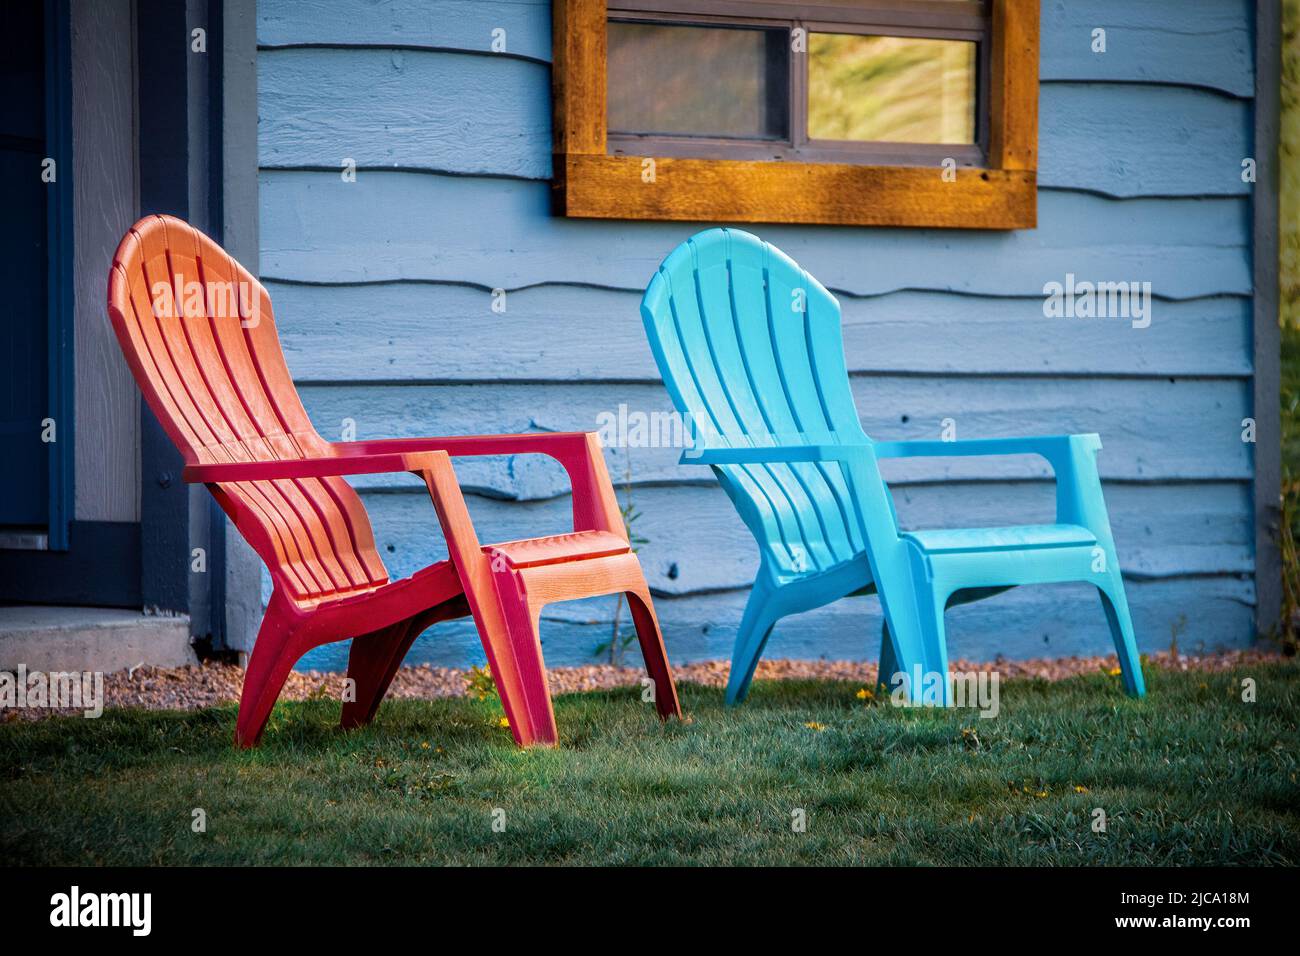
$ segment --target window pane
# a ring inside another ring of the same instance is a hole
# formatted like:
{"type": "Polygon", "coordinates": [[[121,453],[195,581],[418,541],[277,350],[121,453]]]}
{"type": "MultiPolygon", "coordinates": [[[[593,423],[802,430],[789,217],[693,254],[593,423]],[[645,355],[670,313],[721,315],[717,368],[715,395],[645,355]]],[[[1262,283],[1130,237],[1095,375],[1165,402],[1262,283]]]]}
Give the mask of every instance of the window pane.
{"type": "Polygon", "coordinates": [[[976,43],[970,41],[814,33],[809,37],[809,85],[808,134],[811,139],[947,144],[971,144],[975,142],[976,102],[976,43]]]}
{"type": "Polygon", "coordinates": [[[608,26],[608,127],[610,132],[783,139],[788,135],[788,34],[785,30],[725,28],[610,22],[608,26]]]}

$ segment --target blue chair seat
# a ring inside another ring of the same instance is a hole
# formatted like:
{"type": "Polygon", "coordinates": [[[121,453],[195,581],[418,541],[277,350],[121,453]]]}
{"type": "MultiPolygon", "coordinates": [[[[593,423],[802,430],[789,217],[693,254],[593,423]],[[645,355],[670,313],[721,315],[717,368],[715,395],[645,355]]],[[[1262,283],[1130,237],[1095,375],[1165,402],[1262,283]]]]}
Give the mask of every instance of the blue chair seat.
{"type": "Polygon", "coordinates": [[[902,533],[902,537],[913,541],[929,554],[972,552],[982,553],[1004,551],[1046,549],[1070,547],[1091,547],[1097,545],[1097,536],[1082,526],[1066,524],[1041,524],[1017,526],[984,528],[922,530],[902,533]]]}

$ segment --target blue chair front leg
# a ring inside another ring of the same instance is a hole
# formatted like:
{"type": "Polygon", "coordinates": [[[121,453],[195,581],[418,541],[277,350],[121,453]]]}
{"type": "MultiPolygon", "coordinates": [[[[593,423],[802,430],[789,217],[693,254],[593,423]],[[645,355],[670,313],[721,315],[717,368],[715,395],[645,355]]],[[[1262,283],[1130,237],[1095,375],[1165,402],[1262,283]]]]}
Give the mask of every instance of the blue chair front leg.
{"type": "Polygon", "coordinates": [[[910,703],[948,706],[950,699],[943,602],[922,586],[917,597],[918,607],[914,619],[908,625],[912,631],[911,643],[897,640],[888,619],[883,627],[878,682],[888,688],[891,693],[898,688],[900,679],[906,679],[905,689],[910,703]],[[934,696],[933,688],[937,682],[942,689],[938,698],[934,696]]]}
{"type": "Polygon", "coordinates": [[[881,663],[878,679],[889,687],[891,693],[899,687],[899,674],[904,675],[908,700],[914,704],[946,702],[925,699],[925,689],[933,674],[947,675],[947,653],[944,639],[942,599],[937,600],[919,555],[914,548],[900,542],[898,549],[884,552],[875,573],[885,622],[882,638],[881,663]]]}
{"type": "Polygon", "coordinates": [[[898,654],[886,620],[882,626],[882,634],[879,658],[877,684],[887,688],[892,687],[895,674],[899,673],[898,654]]]}
{"type": "Polygon", "coordinates": [[[1099,591],[1120,664],[1125,691],[1133,697],[1145,696],[1145,685],[1125,589],[1096,462],[1100,441],[1095,435],[1071,436],[1067,459],[1053,463],[1057,476],[1057,505],[1058,521],[1078,524],[1087,528],[1096,536],[1104,566],[1096,571],[1100,580],[1093,580],[1099,591]]]}
{"type": "Polygon", "coordinates": [[[777,591],[769,581],[769,577],[762,568],[754,583],[736,636],[726,693],[726,705],[740,704],[746,697],[758,662],[772,629],[782,613],[774,599],[777,591]]]}
{"type": "Polygon", "coordinates": [[[1109,569],[1105,581],[1097,586],[1120,664],[1125,691],[1132,697],[1145,697],[1145,686],[1140,659],[1122,577],[1112,545],[1105,554],[1109,569]]]}

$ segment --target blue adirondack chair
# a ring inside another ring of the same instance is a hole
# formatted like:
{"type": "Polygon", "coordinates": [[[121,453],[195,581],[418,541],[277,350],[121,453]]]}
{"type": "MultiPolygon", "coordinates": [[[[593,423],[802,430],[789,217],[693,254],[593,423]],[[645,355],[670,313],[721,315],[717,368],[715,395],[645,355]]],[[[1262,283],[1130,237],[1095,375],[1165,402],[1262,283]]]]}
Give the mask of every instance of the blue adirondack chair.
{"type": "Polygon", "coordinates": [[[762,561],[737,634],[726,701],[743,701],[768,636],[779,619],[857,593],[878,593],[884,610],[880,674],[885,683],[902,670],[912,700],[923,699],[914,669],[943,678],[944,703],[951,703],[943,616],[946,608],[1027,584],[1084,580],[1099,588],[1129,694],[1143,696],[1144,685],[1126,597],[1096,466],[1099,436],[1083,435],[964,441],[871,441],[862,428],[850,391],[836,298],[781,251],[741,230],[711,228],[682,243],[664,260],[645,292],[640,309],[656,362],[675,407],[690,423],[695,444],[682,455],[682,463],[709,464],[758,543],[762,561]],[[1056,475],[1057,524],[996,528],[900,531],[891,495],[878,469],[879,458],[968,456],[1036,454],[1046,459],[1056,475]]]}

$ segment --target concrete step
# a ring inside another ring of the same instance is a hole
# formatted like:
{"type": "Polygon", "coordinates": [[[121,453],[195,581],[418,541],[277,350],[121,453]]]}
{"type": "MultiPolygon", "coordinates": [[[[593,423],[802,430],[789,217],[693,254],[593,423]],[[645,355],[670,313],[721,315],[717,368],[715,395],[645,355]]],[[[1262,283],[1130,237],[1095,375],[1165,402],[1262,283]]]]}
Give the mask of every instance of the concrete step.
{"type": "Polygon", "coordinates": [[[147,615],[137,611],[109,608],[25,606],[0,606],[0,671],[13,671],[22,663],[31,671],[88,671],[109,672],[127,669],[143,664],[165,667],[196,663],[197,659],[190,643],[188,616],[147,615]]]}

